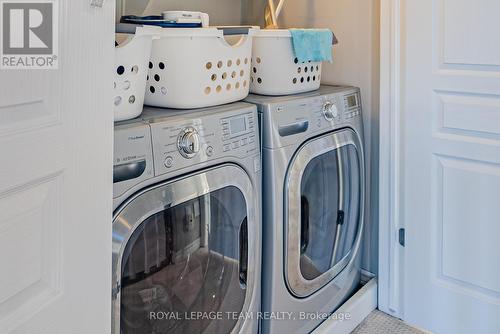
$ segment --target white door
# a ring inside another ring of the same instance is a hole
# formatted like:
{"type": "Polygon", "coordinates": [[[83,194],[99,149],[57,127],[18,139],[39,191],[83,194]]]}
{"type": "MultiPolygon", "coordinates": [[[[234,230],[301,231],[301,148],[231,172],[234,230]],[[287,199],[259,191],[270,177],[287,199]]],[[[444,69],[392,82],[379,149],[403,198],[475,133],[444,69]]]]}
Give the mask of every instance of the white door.
{"type": "MultiPolygon", "coordinates": [[[[15,333],[63,334],[72,333],[110,333],[111,231],[112,199],[112,147],[113,121],[111,96],[114,41],[114,2],[105,0],[103,8],[92,6],[90,0],[58,0],[58,52],[59,70],[0,70],[0,333],[15,333]]],[[[36,26],[39,17],[35,14],[32,24],[36,26]]],[[[16,41],[23,44],[22,38],[16,41]]]]}
{"type": "Polygon", "coordinates": [[[406,246],[404,252],[404,320],[433,332],[446,334],[473,333],[500,333],[500,32],[500,0],[417,0],[402,2],[402,84],[401,89],[402,145],[402,220],[406,228],[406,246]]]}

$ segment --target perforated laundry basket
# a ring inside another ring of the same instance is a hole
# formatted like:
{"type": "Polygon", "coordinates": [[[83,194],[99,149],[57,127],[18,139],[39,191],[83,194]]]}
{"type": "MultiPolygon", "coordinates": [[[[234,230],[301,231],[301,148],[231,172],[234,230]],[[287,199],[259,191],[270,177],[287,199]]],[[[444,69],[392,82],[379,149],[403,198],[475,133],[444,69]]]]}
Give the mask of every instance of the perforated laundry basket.
{"type": "Polygon", "coordinates": [[[279,29],[273,30],[261,30],[254,35],[250,92],[263,95],[287,95],[315,90],[320,87],[321,75],[321,62],[313,62],[299,63],[294,55],[291,34],[289,30],[279,29]]]}
{"type": "Polygon", "coordinates": [[[115,48],[115,66],[114,89],[114,120],[118,121],[135,118],[141,114],[143,108],[148,66],[152,42],[151,36],[145,35],[139,35],[135,34],[128,37],[115,48]]]}
{"type": "Polygon", "coordinates": [[[247,35],[230,36],[225,38],[222,31],[215,28],[175,29],[152,27],[147,27],[150,34],[154,34],[146,91],[145,104],[158,107],[187,109],[204,107],[228,103],[244,99],[249,94],[249,86],[252,43],[252,36],[256,30],[250,29],[247,35]]]}

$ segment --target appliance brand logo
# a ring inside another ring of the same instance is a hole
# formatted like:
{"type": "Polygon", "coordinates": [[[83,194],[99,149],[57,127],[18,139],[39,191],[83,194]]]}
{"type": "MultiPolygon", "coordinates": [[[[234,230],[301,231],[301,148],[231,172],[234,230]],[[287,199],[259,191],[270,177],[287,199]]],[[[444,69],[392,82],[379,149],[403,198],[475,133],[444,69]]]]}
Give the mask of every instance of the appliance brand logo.
{"type": "Polygon", "coordinates": [[[58,47],[57,3],[52,0],[32,0],[29,2],[6,0],[0,0],[1,15],[2,21],[1,30],[2,44],[0,69],[58,69],[58,59],[57,55],[58,47]]]}

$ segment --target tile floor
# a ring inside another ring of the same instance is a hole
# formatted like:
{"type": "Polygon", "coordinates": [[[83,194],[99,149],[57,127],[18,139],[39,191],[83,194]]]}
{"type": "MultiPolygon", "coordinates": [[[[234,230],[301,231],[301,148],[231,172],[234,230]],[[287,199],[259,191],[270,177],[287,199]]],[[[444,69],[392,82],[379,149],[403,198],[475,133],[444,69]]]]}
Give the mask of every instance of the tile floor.
{"type": "Polygon", "coordinates": [[[375,309],[351,334],[426,334],[426,332],[421,331],[406,324],[402,321],[375,309]]]}

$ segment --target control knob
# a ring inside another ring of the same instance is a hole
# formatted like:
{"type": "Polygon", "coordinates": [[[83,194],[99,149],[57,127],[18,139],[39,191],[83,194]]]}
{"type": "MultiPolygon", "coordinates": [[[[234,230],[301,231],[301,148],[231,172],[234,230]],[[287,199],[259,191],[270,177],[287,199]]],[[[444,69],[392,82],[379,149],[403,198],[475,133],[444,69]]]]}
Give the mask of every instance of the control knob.
{"type": "Polygon", "coordinates": [[[200,148],[200,141],[199,136],[196,130],[192,127],[188,127],[183,129],[178,136],[178,142],[177,140],[178,149],[181,155],[186,158],[192,158],[199,152],[200,148]]]}
{"type": "Polygon", "coordinates": [[[323,112],[324,116],[327,121],[333,121],[337,116],[338,118],[338,110],[337,106],[333,103],[329,101],[325,103],[323,107],[323,112]]]}

